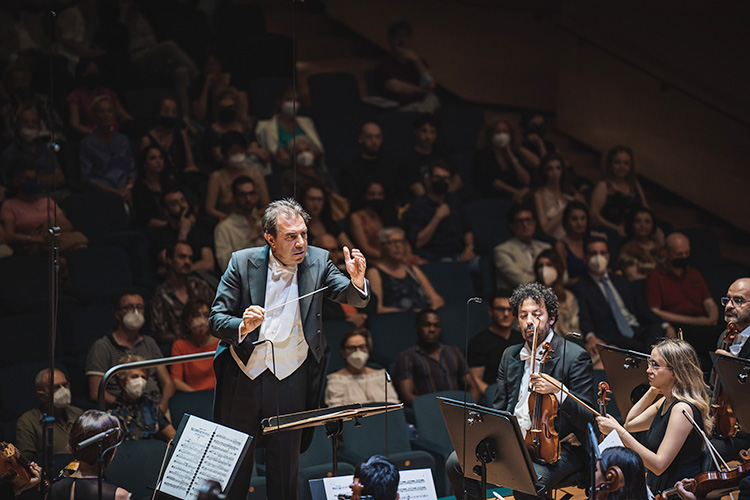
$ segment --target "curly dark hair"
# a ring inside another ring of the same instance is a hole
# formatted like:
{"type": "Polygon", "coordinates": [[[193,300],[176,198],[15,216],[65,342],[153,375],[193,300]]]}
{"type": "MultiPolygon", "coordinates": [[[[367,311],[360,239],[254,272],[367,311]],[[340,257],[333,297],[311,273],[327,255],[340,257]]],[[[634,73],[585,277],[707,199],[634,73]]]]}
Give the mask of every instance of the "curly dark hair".
{"type": "Polygon", "coordinates": [[[558,300],[553,290],[537,282],[532,282],[519,285],[513,292],[510,298],[510,305],[515,316],[518,316],[518,310],[521,304],[527,299],[532,299],[538,305],[545,305],[548,315],[550,319],[556,319],[558,315],[558,300]]]}

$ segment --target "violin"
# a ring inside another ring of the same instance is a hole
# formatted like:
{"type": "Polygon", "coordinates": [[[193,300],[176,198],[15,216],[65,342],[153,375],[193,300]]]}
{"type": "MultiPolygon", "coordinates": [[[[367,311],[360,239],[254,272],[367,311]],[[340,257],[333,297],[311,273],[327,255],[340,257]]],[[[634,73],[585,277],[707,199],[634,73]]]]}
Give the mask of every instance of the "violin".
{"type": "Polygon", "coordinates": [[[0,477],[4,480],[12,482],[16,486],[20,488],[31,482],[32,477],[30,469],[30,463],[26,458],[22,456],[18,450],[12,443],[0,442],[0,477]]]}
{"type": "Polygon", "coordinates": [[[344,494],[339,494],[337,498],[340,500],[374,500],[374,497],[371,495],[360,495],[364,487],[360,482],[358,477],[354,477],[353,482],[350,486],[352,492],[350,495],[344,494]]]}
{"type": "MultiPolygon", "coordinates": [[[[611,398],[612,391],[611,391],[608,383],[604,381],[601,381],[598,386],[598,390],[599,388],[597,403],[599,407],[599,413],[603,416],[607,414],[607,410],[606,407],[611,398]]],[[[606,437],[603,433],[600,437],[600,442],[606,437]]]]}
{"type": "MultiPolygon", "coordinates": [[[[533,457],[545,463],[553,463],[559,461],[559,436],[555,426],[555,421],[558,415],[558,399],[552,394],[542,394],[531,391],[528,398],[529,412],[532,419],[531,426],[525,437],[525,442],[533,457]]],[[[542,347],[542,354],[540,362],[542,367],[547,363],[551,350],[550,342],[543,342],[542,347]]],[[[535,368],[537,336],[537,330],[535,326],[533,341],[534,351],[531,361],[531,373],[535,373],[535,368]]]]}
{"type": "MultiPolygon", "coordinates": [[[[697,498],[705,498],[709,499],[718,498],[730,492],[738,489],[740,483],[745,477],[750,476],[750,465],[746,464],[741,464],[724,471],[714,471],[702,473],[696,476],[692,482],[685,485],[685,489],[694,493],[697,498]]],[[[675,487],[663,491],[654,497],[654,500],[667,500],[668,496],[677,494],[677,488],[675,487]]],[[[747,458],[748,453],[744,454],[743,459],[747,458]]]]}
{"type": "Polygon", "coordinates": [[[613,465],[608,467],[605,473],[605,481],[601,484],[596,486],[595,493],[596,500],[606,500],[609,494],[621,490],[625,484],[625,480],[623,472],[618,466],[613,465]]]}
{"type": "MultiPolygon", "coordinates": [[[[725,438],[734,437],[739,429],[738,422],[733,410],[730,405],[726,393],[721,385],[717,372],[714,378],[714,396],[711,405],[710,415],[715,419],[717,433],[720,437],[725,438]]],[[[727,331],[721,347],[727,351],[738,333],[738,328],[736,323],[727,323],[727,331]]]]}

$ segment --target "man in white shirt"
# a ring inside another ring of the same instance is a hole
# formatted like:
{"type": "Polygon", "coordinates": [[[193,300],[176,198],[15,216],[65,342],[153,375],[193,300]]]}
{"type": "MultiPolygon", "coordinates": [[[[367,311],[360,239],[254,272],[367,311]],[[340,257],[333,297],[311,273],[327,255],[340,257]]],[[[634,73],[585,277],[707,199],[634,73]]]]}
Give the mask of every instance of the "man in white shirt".
{"type": "Polygon", "coordinates": [[[534,213],[531,207],[526,205],[514,205],[509,210],[507,217],[507,222],[513,237],[505,242],[498,245],[493,249],[496,274],[497,288],[513,288],[521,284],[528,283],[536,280],[534,273],[534,263],[539,254],[552,247],[549,243],[533,239],[536,228],[536,222],[534,213]]]}
{"type": "Polygon", "coordinates": [[[266,450],[266,476],[268,499],[297,499],[297,479],[300,452],[303,448],[303,431],[285,431],[261,437],[260,421],[265,418],[317,408],[329,349],[322,328],[322,297],[363,308],[369,300],[369,286],[365,278],[366,260],[359,250],[344,248],[345,262],[351,281],[331,261],[327,251],[307,245],[307,223],[309,216],[296,201],[286,199],[272,202],[265,211],[263,218],[264,237],[269,246],[246,249],[233,253],[219,285],[209,320],[213,334],[221,340],[214,362],[217,383],[215,392],[214,417],[216,421],[255,437],[229,493],[229,498],[245,499],[252,472],[255,447],[261,438],[266,450]],[[309,294],[327,286],[321,293],[309,294]]]}
{"type": "Polygon", "coordinates": [[[214,230],[214,239],[217,261],[221,270],[225,270],[233,252],[241,249],[266,245],[262,234],[261,219],[258,208],[259,200],[259,194],[252,179],[246,176],[239,176],[232,183],[232,190],[234,210],[226,219],[218,223],[214,230]]]}

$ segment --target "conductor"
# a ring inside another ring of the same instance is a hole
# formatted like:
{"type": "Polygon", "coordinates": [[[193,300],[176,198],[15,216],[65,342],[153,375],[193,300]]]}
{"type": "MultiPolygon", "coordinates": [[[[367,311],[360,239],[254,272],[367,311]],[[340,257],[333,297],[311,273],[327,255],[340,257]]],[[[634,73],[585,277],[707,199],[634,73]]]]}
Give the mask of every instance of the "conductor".
{"type": "Polygon", "coordinates": [[[307,245],[309,215],[292,198],[271,202],[263,215],[262,224],[267,246],[245,249],[233,253],[221,279],[209,318],[212,333],[221,340],[213,363],[217,380],[214,405],[214,417],[217,422],[252,435],[254,439],[229,493],[229,499],[246,499],[253,468],[255,447],[260,439],[266,447],[266,485],[268,498],[274,500],[292,500],[297,498],[297,476],[304,431],[287,431],[261,436],[260,420],[278,414],[286,414],[317,408],[329,350],[322,328],[321,310],[324,297],[357,307],[364,307],[369,300],[369,286],[365,278],[366,260],[359,250],[344,248],[345,264],[351,280],[338,270],[325,250],[307,245]],[[324,291],[303,297],[325,286],[324,291]]]}

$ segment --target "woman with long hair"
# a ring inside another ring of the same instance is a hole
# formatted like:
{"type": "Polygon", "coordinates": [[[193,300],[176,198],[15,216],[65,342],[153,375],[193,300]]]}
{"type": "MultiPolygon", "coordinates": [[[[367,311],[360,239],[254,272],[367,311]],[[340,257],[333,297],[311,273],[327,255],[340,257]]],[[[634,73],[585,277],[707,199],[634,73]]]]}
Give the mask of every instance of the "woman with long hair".
{"type": "Polygon", "coordinates": [[[646,475],[644,464],[640,457],[635,451],[625,447],[617,446],[605,449],[601,453],[601,460],[597,463],[597,467],[595,481],[597,487],[604,483],[607,469],[612,466],[616,466],[622,471],[625,482],[623,488],[614,492],[608,494],[607,500],[647,500],[648,496],[647,492],[645,479],[646,475]]]}
{"type": "Polygon", "coordinates": [[[589,213],[587,205],[579,200],[573,200],[565,208],[562,215],[562,223],[565,233],[555,244],[555,249],[561,257],[568,275],[567,286],[572,285],[583,275],[587,272],[587,266],[584,259],[585,255],[584,242],[590,234],[589,213]]]}
{"type": "Polygon", "coordinates": [[[621,247],[617,262],[617,266],[630,281],[646,278],[650,271],[656,267],[661,258],[664,245],[664,239],[657,227],[654,214],[649,208],[641,207],[628,216],[625,222],[625,230],[629,240],[621,247]]]}
{"type": "Polygon", "coordinates": [[[633,407],[628,414],[624,426],[610,415],[596,418],[600,429],[605,435],[616,430],[624,445],[638,453],[648,470],[647,483],[653,493],[670,488],[678,481],[687,477],[694,477],[701,472],[700,459],[703,442],[700,435],[694,430],[687,414],[710,436],[714,420],[709,416],[710,402],[697,354],[691,345],[683,340],[667,339],[654,346],[648,361],[647,371],[650,387],[646,393],[633,407]],[[645,431],[645,436],[640,442],[631,433],[645,431]]]}
{"type": "Polygon", "coordinates": [[[537,187],[534,191],[533,197],[540,228],[548,235],[557,239],[561,238],[566,234],[563,225],[563,213],[568,203],[576,199],[583,202],[583,199],[572,186],[568,178],[568,172],[563,157],[553,153],[547,155],[542,159],[538,169],[537,178],[537,187]]]}
{"type": "Polygon", "coordinates": [[[395,225],[397,223],[396,210],[388,195],[382,182],[373,180],[368,182],[360,198],[357,202],[358,208],[349,214],[349,230],[355,247],[360,249],[370,262],[374,262],[381,258],[381,251],[378,234],[383,227],[395,225]]]}
{"type": "Polygon", "coordinates": [[[486,129],[487,147],[477,152],[473,159],[472,168],[475,191],[483,198],[497,198],[510,199],[519,204],[529,192],[529,186],[531,182],[531,176],[525,164],[525,148],[520,147],[513,127],[508,120],[501,119],[496,121],[486,129]]]}
{"type": "Polygon", "coordinates": [[[558,316],[554,325],[554,332],[562,336],[570,332],[577,332],[580,328],[579,313],[580,309],[575,295],[564,287],[564,267],[562,259],[554,249],[548,249],[539,254],[534,264],[534,272],[537,281],[547,287],[552,288],[558,299],[558,316]]]}

